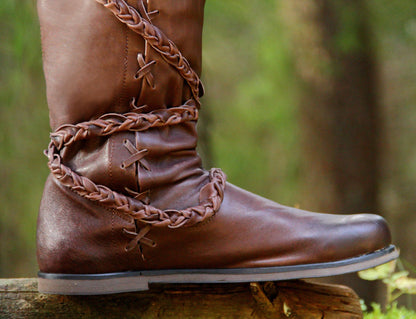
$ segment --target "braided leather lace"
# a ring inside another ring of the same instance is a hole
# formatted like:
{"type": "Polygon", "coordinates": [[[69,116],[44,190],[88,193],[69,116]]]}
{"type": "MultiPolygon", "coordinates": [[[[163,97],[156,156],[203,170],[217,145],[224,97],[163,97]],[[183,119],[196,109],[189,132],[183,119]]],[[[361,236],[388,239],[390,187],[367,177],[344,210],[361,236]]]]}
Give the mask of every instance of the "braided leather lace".
{"type": "MultiPolygon", "coordinates": [[[[211,169],[209,173],[210,182],[200,189],[200,205],[181,210],[170,209],[161,210],[148,204],[147,192],[137,193],[131,190],[125,189],[132,197],[114,191],[103,185],[98,185],[86,177],[80,175],[63,164],[60,152],[63,148],[81,140],[101,136],[108,136],[115,133],[125,131],[140,132],[151,128],[175,125],[189,121],[196,121],[198,117],[199,97],[203,94],[200,79],[174,43],[159,29],[151,23],[150,15],[159,13],[155,11],[147,13],[142,0],[138,1],[138,10],[129,5],[123,0],[95,0],[111,11],[121,21],[145,39],[146,45],[150,45],[168,63],[173,66],[189,85],[191,89],[193,98],[188,101],[182,106],[156,110],[148,113],[139,113],[141,107],[137,107],[133,98],[131,112],[123,114],[113,113],[106,114],[95,120],[74,124],[62,125],[51,134],[51,141],[46,152],[48,159],[48,165],[53,175],[63,184],[84,198],[97,202],[110,209],[115,209],[132,216],[135,220],[149,225],[136,232],[125,230],[126,235],[133,238],[125,250],[130,250],[141,243],[154,248],[155,244],[152,240],[143,237],[150,231],[150,226],[175,228],[200,222],[214,215],[219,209],[223,199],[225,184],[225,174],[219,169],[211,169]]],[[[124,145],[132,155],[121,164],[127,167],[137,162],[145,169],[149,169],[145,159],[148,152],[146,149],[138,150],[131,142],[126,141],[124,145]]],[[[140,68],[135,76],[142,79],[148,85],[153,87],[154,79],[150,69],[155,62],[146,61],[146,55],[138,54],[138,63],[140,68]]]]}
{"type": "MultiPolygon", "coordinates": [[[[151,23],[150,20],[146,20],[146,16],[143,17],[135,8],[129,5],[123,0],[95,0],[110,10],[120,21],[128,26],[132,30],[141,36],[154,50],[158,52],[165,61],[177,69],[180,75],[183,77],[190,87],[195,100],[199,104],[199,98],[203,93],[203,86],[196,72],[191,68],[189,63],[176,46],[162,31],[151,23]]],[[[142,0],[139,0],[139,6],[140,8],[144,7],[142,0]]]]}

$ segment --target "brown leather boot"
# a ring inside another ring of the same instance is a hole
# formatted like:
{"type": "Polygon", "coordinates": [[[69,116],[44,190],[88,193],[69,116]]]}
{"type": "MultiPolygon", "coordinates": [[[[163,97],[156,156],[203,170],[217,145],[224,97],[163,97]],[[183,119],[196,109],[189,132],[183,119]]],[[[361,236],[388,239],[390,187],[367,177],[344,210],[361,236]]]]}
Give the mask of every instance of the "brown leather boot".
{"type": "Polygon", "coordinates": [[[381,217],[374,215],[334,215],[314,213],[283,206],[229,184],[221,170],[204,171],[196,151],[197,137],[195,126],[198,118],[199,98],[203,92],[199,76],[201,69],[201,40],[204,0],[38,0],[51,127],[54,131],[47,152],[51,174],[46,183],[39,214],[37,240],[38,244],[39,288],[41,292],[63,294],[100,294],[148,289],[148,282],[237,282],[275,280],[327,276],[356,271],[386,262],[397,257],[398,253],[392,245],[388,227],[381,217]]]}

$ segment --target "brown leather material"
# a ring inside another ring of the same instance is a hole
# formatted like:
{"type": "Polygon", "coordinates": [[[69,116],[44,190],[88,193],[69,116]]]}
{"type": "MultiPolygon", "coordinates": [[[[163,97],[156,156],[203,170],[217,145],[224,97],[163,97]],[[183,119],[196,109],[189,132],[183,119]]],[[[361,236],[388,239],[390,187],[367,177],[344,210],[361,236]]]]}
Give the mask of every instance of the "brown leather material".
{"type": "Polygon", "coordinates": [[[131,134],[124,133],[112,134],[109,138],[93,138],[75,143],[72,147],[65,147],[62,151],[62,157],[64,162],[68,163],[68,166],[77,173],[117,191],[125,193],[127,188],[138,192],[137,175],[136,170],[134,166],[122,168],[122,162],[129,157],[129,151],[122,145],[125,139],[131,138],[131,134]]]}
{"type": "MultiPolygon", "coordinates": [[[[161,71],[160,76],[161,86],[153,88],[150,86],[142,90],[139,100],[139,102],[152,108],[153,104],[159,109],[167,102],[169,106],[175,106],[181,104],[180,98],[182,94],[187,92],[188,88],[183,89],[181,82],[185,80],[189,87],[194,98],[197,102],[201,92],[201,84],[198,76],[191,66],[186,58],[181,52],[175,43],[170,40],[156,25],[152,23],[143,1],[139,1],[139,7],[130,6],[125,0],[96,0],[112,12],[116,18],[145,39],[144,64],[156,61],[154,69],[161,71]],[[175,68],[177,72],[173,75],[172,70],[164,67],[164,62],[175,68]],[[158,54],[156,55],[152,54],[155,50],[158,54]],[[176,99],[171,98],[172,93],[176,99]],[[180,75],[183,79],[179,80],[180,75]],[[159,70],[156,66],[160,66],[159,70]],[[181,95],[177,95],[179,91],[181,95]]],[[[201,13],[205,1],[198,0],[191,7],[188,1],[181,1],[169,0],[160,5],[163,10],[160,12],[170,26],[175,26],[178,20],[171,20],[166,13],[177,12],[182,12],[186,13],[191,8],[200,8],[201,13]]],[[[196,19],[197,15],[189,20],[191,27],[189,31],[191,35],[195,34],[197,38],[190,36],[195,40],[201,38],[202,26],[202,21],[196,19]]],[[[177,32],[176,29],[167,28],[177,35],[188,36],[183,32],[177,32]]],[[[200,49],[200,45],[196,41],[196,49],[200,49]]],[[[200,54],[201,50],[197,51],[193,48],[192,53],[196,52],[200,54]]]]}
{"type": "Polygon", "coordinates": [[[149,151],[146,157],[149,168],[147,169],[142,166],[138,166],[139,173],[138,174],[139,188],[143,191],[173,183],[175,183],[192,176],[201,174],[201,160],[195,149],[197,141],[196,134],[195,122],[189,122],[180,125],[170,126],[150,130],[136,134],[136,142],[140,147],[149,151]],[[170,165],[165,165],[167,161],[170,165]]]}
{"type": "Polygon", "coordinates": [[[387,224],[380,216],[367,214],[351,215],[337,215],[313,213],[281,205],[241,189],[227,182],[224,199],[219,211],[208,220],[195,226],[170,230],[154,229],[148,236],[158,244],[156,248],[144,247],[144,253],[147,259],[145,265],[147,269],[194,268],[225,268],[264,267],[305,264],[335,261],[365,254],[388,246],[391,239],[387,224]]]}
{"type": "MultiPolygon", "coordinates": [[[[360,255],[383,248],[390,243],[389,230],[384,220],[380,216],[364,214],[344,216],[314,213],[283,206],[228,184],[223,203],[219,212],[208,220],[195,226],[175,229],[163,228],[155,228],[146,236],[157,243],[156,247],[143,246],[144,262],[140,257],[139,247],[130,252],[124,251],[130,239],[123,235],[122,227],[134,232],[134,221],[126,215],[110,211],[78,196],[59,184],[51,177],[46,184],[44,197],[41,207],[47,213],[39,220],[38,231],[38,253],[40,270],[44,272],[57,273],[103,273],[117,271],[149,269],[259,267],[304,264],[334,261],[360,255]]],[[[170,189],[171,196],[184,199],[181,193],[185,185],[179,185],[170,189]]],[[[186,198],[191,204],[196,198],[186,198]]]]}
{"type": "Polygon", "coordinates": [[[201,42],[204,0],[75,0],[71,2],[60,0],[38,0],[48,97],[53,132],[47,153],[51,175],[46,183],[38,219],[38,259],[40,270],[46,273],[101,273],[150,269],[262,267],[331,262],[367,254],[388,246],[391,240],[386,222],[378,215],[337,215],[314,213],[283,206],[225,182],[225,174],[219,169],[203,170],[196,148],[197,142],[196,123],[198,116],[199,98],[203,91],[199,76],[201,69],[201,42]]]}
{"type": "Polygon", "coordinates": [[[73,170],[99,184],[103,184],[120,193],[129,194],[126,188],[135,192],[148,190],[152,188],[178,182],[194,175],[200,175],[201,160],[195,151],[197,140],[194,121],[171,127],[169,126],[158,129],[153,129],[140,133],[116,133],[107,138],[95,138],[77,142],[72,146],[67,146],[61,151],[63,160],[73,170]],[[148,164],[132,163],[135,165],[122,165],[134,154],[124,145],[128,139],[135,151],[147,149],[146,159],[141,159],[148,164]],[[165,162],[169,161],[170,165],[166,167],[165,162]]]}
{"type": "Polygon", "coordinates": [[[116,21],[111,13],[94,1],[77,0],[65,1],[38,0],[38,12],[41,23],[44,69],[47,91],[47,96],[50,113],[50,122],[53,130],[63,124],[77,123],[95,118],[103,114],[111,112],[126,112],[130,109],[129,104],[132,96],[137,96],[142,82],[134,77],[138,69],[137,58],[137,52],[144,50],[144,41],[123,25],[116,21]]]}
{"type": "MultiPolygon", "coordinates": [[[[203,13],[204,1],[195,1],[194,5],[190,6],[188,0],[158,0],[149,2],[148,9],[150,12],[157,10],[158,14],[152,18],[152,23],[163,31],[172,42],[176,44],[185,57],[187,57],[190,64],[197,74],[200,75],[201,69],[201,54],[195,54],[195,52],[202,52],[202,40],[201,35],[202,31],[203,13]],[[181,24],[180,28],[176,27],[179,16],[181,24]]],[[[147,44],[147,52],[146,57],[148,61],[155,61],[156,63],[152,69],[152,73],[155,79],[155,88],[153,91],[148,89],[143,89],[137,101],[139,105],[148,105],[154,108],[159,108],[162,106],[176,106],[180,105],[191,97],[190,91],[183,78],[165,62],[158,52],[157,52],[147,44]]]]}
{"type": "Polygon", "coordinates": [[[87,273],[125,271],[129,270],[133,265],[138,266],[139,259],[136,254],[124,251],[129,239],[122,233],[124,228],[131,231],[135,231],[135,225],[132,217],[113,210],[108,210],[80,197],[65,187],[60,185],[51,175],[45,184],[44,195],[41,202],[37,230],[38,263],[41,271],[46,271],[56,273],[87,273]]]}

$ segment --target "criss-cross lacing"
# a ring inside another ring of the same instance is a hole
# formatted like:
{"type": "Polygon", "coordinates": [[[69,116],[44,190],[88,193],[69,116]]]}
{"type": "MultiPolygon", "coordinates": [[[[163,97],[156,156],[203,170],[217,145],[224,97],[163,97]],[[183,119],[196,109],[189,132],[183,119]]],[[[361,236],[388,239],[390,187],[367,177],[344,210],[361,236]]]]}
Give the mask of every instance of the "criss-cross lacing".
{"type": "Polygon", "coordinates": [[[145,257],[143,251],[142,244],[147,246],[150,247],[156,247],[157,244],[152,240],[145,237],[144,236],[151,230],[151,226],[146,226],[142,228],[141,228],[138,233],[123,229],[123,231],[128,237],[133,238],[125,248],[126,251],[129,251],[133,250],[138,245],[139,249],[142,259],[145,260],[145,257]]]}
{"type": "Polygon", "coordinates": [[[144,58],[142,54],[140,52],[137,56],[137,60],[140,68],[139,69],[135,75],[136,80],[137,79],[144,79],[147,84],[152,88],[154,88],[154,78],[152,73],[151,72],[151,66],[155,64],[157,62],[153,60],[147,63],[146,63],[144,58]]]}
{"type": "Polygon", "coordinates": [[[132,165],[132,164],[137,162],[142,167],[148,171],[151,171],[150,167],[147,162],[144,158],[149,152],[147,149],[143,149],[139,150],[127,139],[123,140],[123,144],[132,155],[124,161],[122,163],[120,167],[124,169],[127,168],[132,165]]]}

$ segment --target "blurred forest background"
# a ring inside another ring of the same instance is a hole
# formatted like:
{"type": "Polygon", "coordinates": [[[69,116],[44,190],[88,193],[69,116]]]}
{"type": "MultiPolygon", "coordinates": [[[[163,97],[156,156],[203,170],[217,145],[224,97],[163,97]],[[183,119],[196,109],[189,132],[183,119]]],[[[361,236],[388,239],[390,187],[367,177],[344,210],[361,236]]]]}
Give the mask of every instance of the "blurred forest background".
{"type": "MultiPolygon", "coordinates": [[[[402,259],[416,266],[416,128],[416,2],[412,0],[389,1],[385,0],[207,0],[204,31],[203,76],[206,90],[200,124],[200,151],[204,158],[206,167],[222,167],[231,182],[284,204],[317,211],[344,213],[363,212],[376,212],[387,218],[391,224],[395,243],[400,247],[402,259]]],[[[41,58],[39,28],[34,0],[0,0],[0,277],[36,276],[35,235],[37,211],[48,169],[42,151],[48,144],[49,125],[41,58]]],[[[368,299],[377,296],[376,286],[367,287],[350,276],[345,281],[358,289],[360,295],[368,299]]]]}

